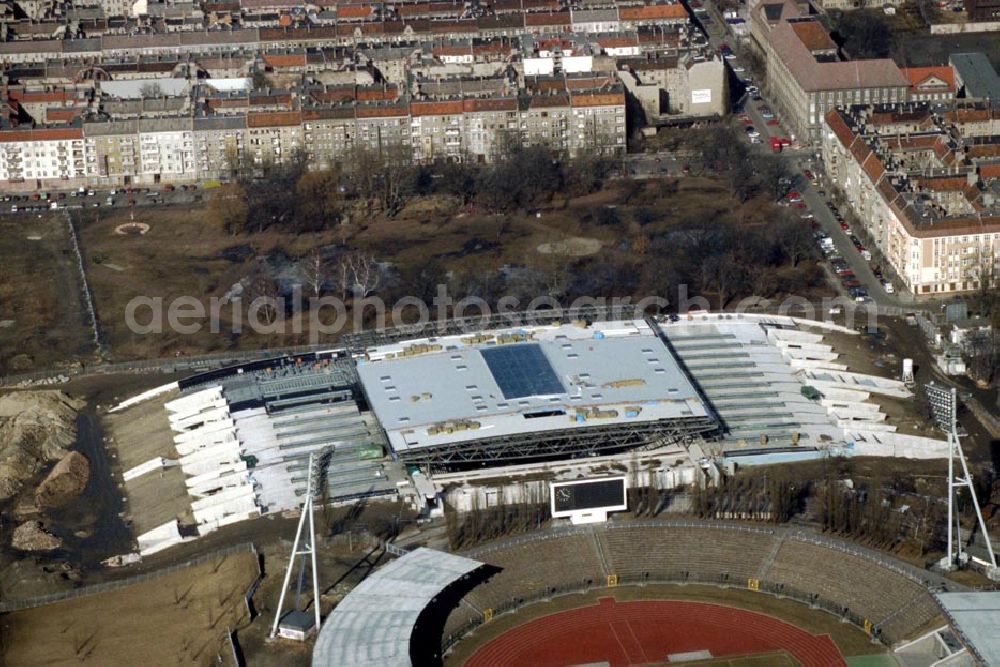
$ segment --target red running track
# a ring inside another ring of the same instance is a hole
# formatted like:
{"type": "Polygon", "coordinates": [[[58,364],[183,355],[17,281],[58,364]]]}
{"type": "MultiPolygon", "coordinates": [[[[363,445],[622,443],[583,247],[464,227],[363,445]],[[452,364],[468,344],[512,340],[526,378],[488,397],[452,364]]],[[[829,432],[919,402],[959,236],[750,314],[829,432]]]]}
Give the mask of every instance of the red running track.
{"type": "Polygon", "coordinates": [[[603,598],[593,605],[540,617],[516,627],[480,647],[465,663],[465,667],[495,667],[511,665],[572,665],[606,661],[615,667],[666,661],[669,654],[706,650],[714,657],[747,655],[784,649],[806,667],[846,666],[843,656],[828,635],[815,636],[797,627],[773,617],[722,605],[698,602],[650,600],[618,602],[612,598],[603,598]]]}

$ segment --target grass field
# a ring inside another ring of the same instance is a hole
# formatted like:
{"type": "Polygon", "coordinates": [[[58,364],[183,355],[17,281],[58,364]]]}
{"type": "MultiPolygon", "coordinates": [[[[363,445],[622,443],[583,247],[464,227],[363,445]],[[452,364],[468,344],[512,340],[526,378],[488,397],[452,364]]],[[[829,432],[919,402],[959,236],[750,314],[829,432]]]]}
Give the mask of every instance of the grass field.
{"type": "Polygon", "coordinates": [[[0,219],[0,375],[56,367],[71,360],[88,358],[95,351],[83,303],[79,277],[72,252],[67,225],[63,217],[45,215],[41,217],[28,217],[0,219]]]}
{"type": "Polygon", "coordinates": [[[237,627],[246,617],[247,611],[243,596],[258,574],[255,555],[248,552],[227,556],[107,593],[78,598],[0,617],[0,633],[4,664],[24,666],[86,663],[98,665],[116,665],[217,664],[218,656],[228,657],[230,652],[225,635],[227,628],[237,627]]]}

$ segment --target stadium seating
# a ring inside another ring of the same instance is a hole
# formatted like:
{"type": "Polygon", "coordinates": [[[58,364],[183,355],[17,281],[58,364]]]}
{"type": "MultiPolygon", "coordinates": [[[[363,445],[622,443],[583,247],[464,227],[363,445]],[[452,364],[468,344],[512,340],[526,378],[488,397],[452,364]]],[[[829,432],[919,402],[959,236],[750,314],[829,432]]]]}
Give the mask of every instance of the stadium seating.
{"type": "Polygon", "coordinates": [[[570,587],[584,584],[589,581],[593,585],[603,585],[606,581],[592,535],[571,535],[543,542],[531,541],[508,548],[477,553],[476,558],[503,569],[485,584],[475,589],[467,598],[479,609],[494,608],[518,596],[534,595],[547,589],[570,587]]]}
{"type": "Polygon", "coordinates": [[[894,643],[912,637],[915,631],[929,625],[936,618],[936,626],[945,623],[942,613],[930,593],[923,591],[907,606],[889,617],[887,621],[878,626],[884,640],[889,643],[894,643]]]}
{"type": "Polygon", "coordinates": [[[772,583],[789,585],[801,591],[812,592],[847,608],[877,625],[891,614],[907,605],[923,592],[930,597],[919,584],[884,568],[862,557],[835,550],[816,544],[789,539],[782,544],[765,578],[772,583]]]}
{"type": "Polygon", "coordinates": [[[644,579],[714,583],[746,587],[748,579],[760,579],[762,590],[771,590],[774,585],[783,586],[791,597],[815,595],[822,598],[827,609],[833,602],[835,614],[848,610],[869,621],[882,633],[883,640],[890,643],[907,638],[940,615],[932,595],[917,582],[864,556],[773,532],[766,526],[676,525],[620,522],[573,534],[547,533],[496,542],[464,554],[504,569],[468,594],[446,621],[445,638],[490,608],[499,613],[514,600],[538,596],[542,591],[603,586],[608,574],[617,574],[622,585],[644,579]]]}
{"type": "Polygon", "coordinates": [[[774,546],[776,537],[763,532],[668,526],[658,527],[634,527],[613,524],[598,533],[610,571],[626,578],[682,579],[743,584],[750,578],[756,578],[774,546]]]}
{"type": "Polygon", "coordinates": [[[444,637],[478,616],[469,605],[479,610],[494,609],[517,598],[537,595],[546,590],[605,585],[606,581],[592,534],[562,536],[541,542],[536,540],[510,545],[505,541],[497,541],[495,549],[488,546],[465,555],[503,569],[468,594],[461,605],[451,613],[445,625],[444,637]]]}

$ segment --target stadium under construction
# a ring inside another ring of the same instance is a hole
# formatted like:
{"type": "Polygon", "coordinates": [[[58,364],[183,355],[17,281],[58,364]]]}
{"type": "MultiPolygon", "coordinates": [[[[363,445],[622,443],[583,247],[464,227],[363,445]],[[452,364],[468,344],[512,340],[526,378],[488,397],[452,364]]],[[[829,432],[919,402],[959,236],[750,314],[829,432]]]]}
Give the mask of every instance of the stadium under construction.
{"type": "MultiPolygon", "coordinates": [[[[361,498],[405,496],[418,505],[433,498],[444,482],[452,488],[472,480],[508,478],[512,474],[574,477],[643,460],[643,474],[656,475],[661,486],[691,483],[703,468],[853,454],[932,458],[946,455],[945,442],[897,434],[878,404],[879,396],[906,397],[910,392],[901,381],[850,372],[824,338],[824,330],[857,333],[832,324],[761,315],[699,314],[684,318],[589,320],[566,318],[545,323],[515,323],[488,329],[391,332],[350,341],[344,349],[271,359],[198,374],[163,390],[174,447],[125,474],[134,478],[162,466],[179,465],[182,471],[199,535],[230,522],[298,508],[310,474],[320,503],[350,502],[361,498]]],[[[163,548],[180,539],[178,528],[167,525],[146,539],[147,549],[163,548]]]]}

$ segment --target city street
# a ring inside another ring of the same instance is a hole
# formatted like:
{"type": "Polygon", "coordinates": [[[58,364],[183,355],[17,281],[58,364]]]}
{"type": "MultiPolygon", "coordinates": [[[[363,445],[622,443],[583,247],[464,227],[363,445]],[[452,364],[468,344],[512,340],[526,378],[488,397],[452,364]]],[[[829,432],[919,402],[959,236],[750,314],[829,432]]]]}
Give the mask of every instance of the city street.
{"type": "MultiPolygon", "coordinates": [[[[888,294],[872,270],[872,265],[863,258],[828,207],[829,196],[819,195],[819,187],[812,185],[803,173],[803,169],[810,169],[814,172],[822,172],[822,168],[815,168],[812,164],[814,157],[812,148],[793,148],[785,146],[780,154],[788,163],[790,169],[795,175],[791,189],[800,193],[804,202],[820,227],[832,240],[837,251],[853,271],[856,278],[868,291],[870,297],[879,307],[914,307],[914,299],[908,295],[888,294]]],[[[766,97],[759,101],[752,100],[748,94],[733,100],[733,105],[739,104],[755,129],[760,132],[761,143],[753,146],[756,150],[769,153],[772,149],[768,140],[772,137],[793,137],[775,108],[770,106],[779,124],[768,125],[760,110],[769,105],[766,97]]],[[[723,43],[736,44],[736,38],[728,30],[728,24],[716,20],[708,27],[709,44],[717,51],[723,43]]],[[[745,124],[739,121],[736,126],[746,141],[750,141],[744,132],[745,124]]],[[[726,62],[730,68],[741,61],[737,58],[726,62]]],[[[730,83],[738,81],[736,73],[731,71],[730,83]]],[[[748,73],[744,72],[739,75],[745,83],[748,73]]],[[[764,81],[754,81],[759,87],[764,81]]],[[[713,15],[718,16],[718,11],[712,11],[713,15]]],[[[831,275],[831,280],[836,281],[836,277],[831,275]]],[[[742,89],[742,82],[736,85],[742,89]]]]}

